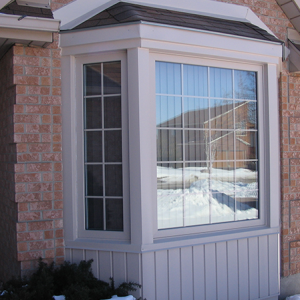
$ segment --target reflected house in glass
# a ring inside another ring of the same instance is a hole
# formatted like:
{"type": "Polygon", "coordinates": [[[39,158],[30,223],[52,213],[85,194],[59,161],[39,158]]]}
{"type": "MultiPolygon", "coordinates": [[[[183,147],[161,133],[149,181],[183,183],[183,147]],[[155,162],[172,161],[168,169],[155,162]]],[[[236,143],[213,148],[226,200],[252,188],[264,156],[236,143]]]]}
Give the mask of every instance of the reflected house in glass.
{"type": "MultiPolygon", "coordinates": [[[[248,101],[240,101],[234,109],[231,105],[217,105],[210,109],[210,113],[208,108],[185,112],[184,119],[189,121],[190,127],[196,127],[200,129],[208,129],[211,125],[211,134],[210,138],[207,130],[198,131],[198,134],[187,134],[184,145],[188,151],[189,160],[195,161],[200,159],[204,161],[208,160],[212,161],[211,167],[218,168],[235,168],[233,167],[241,168],[245,167],[251,169],[251,162],[244,162],[248,159],[253,160],[257,160],[257,135],[256,112],[256,104],[248,101]],[[234,166],[234,159],[239,160],[234,166]],[[208,150],[211,149],[211,158],[208,150]],[[234,117],[236,120],[234,129],[234,117]]],[[[157,138],[158,148],[158,160],[166,161],[171,154],[169,153],[182,153],[177,149],[182,145],[175,142],[175,134],[168,136],[169,144],[163,142],[164,137],[157,138]]],[[[171,127],[181,122],[183,116],[179,115],[174,118],[156,125],[161,128],[171,127]]],[[[181,157],[177,155],[178,160],[181,157]]]]}

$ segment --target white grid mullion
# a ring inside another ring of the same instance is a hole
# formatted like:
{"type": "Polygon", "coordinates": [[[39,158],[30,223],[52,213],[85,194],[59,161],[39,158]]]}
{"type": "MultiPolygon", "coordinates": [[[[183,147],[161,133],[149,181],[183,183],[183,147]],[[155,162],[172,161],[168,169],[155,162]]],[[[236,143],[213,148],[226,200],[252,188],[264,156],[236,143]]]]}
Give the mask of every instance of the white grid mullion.
{"type": "Polygon", "coordinates": [[[209,212],[209,224],[213,223],[212,222],[212,215],[211,217],[212,212],[211,201],[211,197],[212,197],[210,192],[211,190],[211,179],[210,166],[212,162],[211,159],[211,120],[210,122],[211,116],[211,100],[210,81],[210,67],[208,67],[207,70],[207,75],[208,81],[207,79],[208,89],[208,122],[209,126],[208,129],[209,135],[208,133],[209,152],[209,158],[207,158],[208,164],[207,164],[209,168],[208,172],[209,176],[209,212]]]}
{"type": "Polygon", "coordinates": [[[103,67],[103,63],[101,63],[101,100],[102,128],[102,173],[103,193],[103,230],[106,230],[106,199],[105,180],[105,153],[104,138],[105,140],[104,133],[104,84],[103,67]]]}
{"type": "Polygon", "coordinates": [[[232,70],[232,80],[233,98],[233,117],[234,141],[234,150],[233,148],[234,156],[234,194],[234,221],[236,221],[236,214],[237,210],[236,203],[237,205],[236,196],[236,149],[236,131],[235,108],[235,97],[234,80],[234,70],[232,70]]]}
{"type": "Polygon", "coordinates": [[[183,200],[183,227],[185,227],[185,169],[186,165],[185,146],[185,127],[184,108],[184,98],[183,93],[184,95],[183,88],[184,87],[183,80],[183,64],[181,64],[181,100],[182,118],[182,143],[183,147],[182,152],[182,162],[183,160],[182,171],[183,189],[183,196],[182,194],[183,200]]]}

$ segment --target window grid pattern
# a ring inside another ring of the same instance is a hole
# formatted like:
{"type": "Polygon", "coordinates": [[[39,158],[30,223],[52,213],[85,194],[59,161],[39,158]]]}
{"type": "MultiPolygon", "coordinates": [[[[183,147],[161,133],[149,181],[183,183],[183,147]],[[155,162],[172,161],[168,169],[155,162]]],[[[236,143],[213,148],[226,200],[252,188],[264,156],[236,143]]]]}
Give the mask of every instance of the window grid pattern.
{"type": "Polygon", "coordinates": [[[84,138],[85,190],[86,230],[123,231],[123,194],[122,171],[122,136],[121,113],[121,62],[107,62],[94,64],[84,65],[84,138]]]}
{"type": "Polygon", "coordinates": [[[157,146],[158,227],[159,229],[225,222],[258,218],[258,178],[257,105],[256,76],[255,72],[160,62],[156,62],[157,146]],[[241,133],[241,124],[245,127],[241,133]]]}

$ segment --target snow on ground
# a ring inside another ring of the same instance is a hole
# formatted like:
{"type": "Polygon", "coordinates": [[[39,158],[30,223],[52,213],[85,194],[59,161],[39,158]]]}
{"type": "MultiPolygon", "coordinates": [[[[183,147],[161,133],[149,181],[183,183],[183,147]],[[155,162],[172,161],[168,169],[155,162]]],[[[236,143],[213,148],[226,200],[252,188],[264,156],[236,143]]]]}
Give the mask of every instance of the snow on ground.
{"type": "Polygon", "coordinates": [[[182,169],[178,168],[177,169],[164,167],[157,167],[158,192],[158,226],[160,229],[223,222],[238,220],[253,219],[258,217],[258,210],[256,209],[258,192],[257,175],[256,171],[245,169],[230,170],[212,169],[209,174],[206,167],[192,167],[184,169],[184,175],[182,169]]]}

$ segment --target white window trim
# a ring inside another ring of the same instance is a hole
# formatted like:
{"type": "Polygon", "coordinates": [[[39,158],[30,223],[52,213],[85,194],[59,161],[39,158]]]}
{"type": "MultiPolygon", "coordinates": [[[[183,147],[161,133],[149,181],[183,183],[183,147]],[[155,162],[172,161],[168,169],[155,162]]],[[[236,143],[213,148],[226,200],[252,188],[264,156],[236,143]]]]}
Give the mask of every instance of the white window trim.
{"type": "Polygon", "coordinates": [[[63,131],[64,163],[65,234],[67,247],[76,247],[90,249],[121,250],[139,252],[210,242],[222,241],[234,238],[242,238],[279,232],[280,175],[279,168],[279,125],[277,79],[280,67],[281,44],[250,40],[175,28],[162,27],[146,24],[137,24],[116,27],[66,33],[61,35],[62,55],[62,82],[63,112],[64,124],[63,131]],[[194,65],[196,60],[206,66],[207,60],[213,66],[227,65],[229,68],[259,70],[258,82],[262,99],[258,112],[266,131],[261,132],[260,145],[264,144],[264,158],[259,157],[261,170],[259,174],[265,174],[267,179],[264,186],[260,185],[260,189],[264,189],[265,202],[260,211],[264,218],[259,220],[242,221],[242,226],[231,226],[232,223],[214,224],[205,225],[209,230],[203,230],[204,226],[195,226],[190,232],[184,228],[182,232],[171,229],[169,233],[157,230],[156,219],[156,165],[155,82],[154,62],[157,57],[177,61],[181,63],[189,61],[194,65]],[[126,52],[127,70],[128,77],[123,82],[128,82],[128,110],[129,180],[130,199],[128,217],[129,232],[123,242],[114,239],[107,243],[98,238],[102,235],[95,232],[95,236],[84,237],[78,234],[78,209],[76,205],[77,165],[76,139],[78,134],[73,127],[76,123],[76,108],[74,104],[76,81],[75,76],[76,62],[79,58],[94,61],[97,55],[112,55],[117,49],[126,52]]]}

